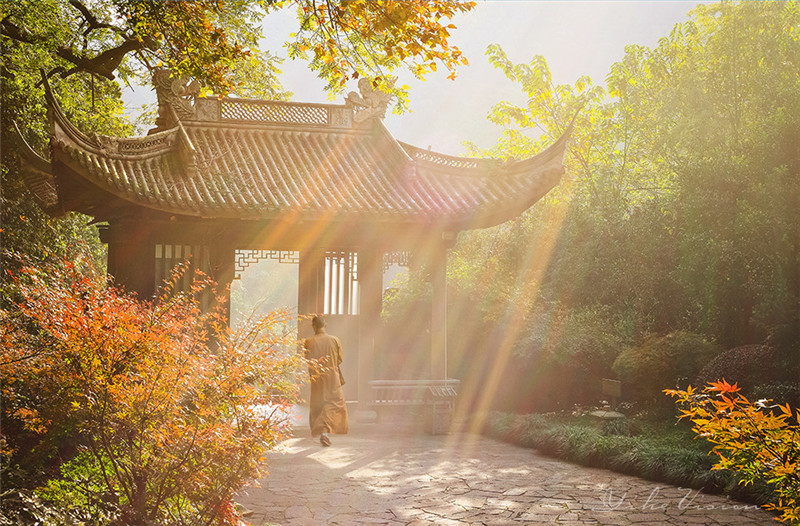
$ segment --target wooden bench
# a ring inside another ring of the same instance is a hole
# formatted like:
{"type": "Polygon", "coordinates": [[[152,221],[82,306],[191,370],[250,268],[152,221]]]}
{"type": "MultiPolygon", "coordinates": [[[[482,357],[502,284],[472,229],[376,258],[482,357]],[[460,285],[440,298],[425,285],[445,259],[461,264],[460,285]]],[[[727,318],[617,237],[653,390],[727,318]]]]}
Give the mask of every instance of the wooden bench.
{"type": "Polygon", "coordinates": [[[381,420],[382,410],[394,407],[421,407],[430,410],[426,417],[426,425],[433,434],[441,434],[444,427],[449,427],[449,422],[460,381],[455,378],[445,380],[374,380],[369,382],[370,390],[369,408],[376,411],[377,419],[381,420]]]}

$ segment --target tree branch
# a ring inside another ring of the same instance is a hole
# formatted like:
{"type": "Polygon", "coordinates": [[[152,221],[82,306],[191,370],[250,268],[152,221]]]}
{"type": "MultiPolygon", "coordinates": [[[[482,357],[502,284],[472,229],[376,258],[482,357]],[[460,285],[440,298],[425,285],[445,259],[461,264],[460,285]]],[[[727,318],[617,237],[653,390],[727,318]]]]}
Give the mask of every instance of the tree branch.
{"type": "Polygon", "coordinates": [[[120,28],[106,23],[101,23],[90,11],[84,4],[77,0],[69,0],[70,5],[71,5],[80,12],[88,26],[88,27],[83,33],[84,37],[88,35],[92,31],[96,29],[100,29],[104,28],[109,29],[121,34],[120,28]]]}
{"type": "MultiPolygon", "coordinates": [[[[91,58],[79,54],[71,47],[60,46],[52,51],[54,55],[74,65],[72,69],[55,68],[48,73],[48,77],[58,73],[64,78],[76,73],[84,71],[111,80],[115,79],[114,72],[128,53],[145,49],[148,45],[143,41],[127,36],[118,46],[106,50],[91,58]]],[[[12,22],[7,17],[0,21],[0,28],[2,35],[19,42],[26,44],[41,44],[45,42],[42,38],[29,33],[12,22]]],[[[94,22],[87,20],[91,29],[98,27],[111,27],[97,22],[93,16],[94,22]],[[92,27],[93,22],[97,27],[92,27]]],[[[87,9],[75,0],[71,0],[71,4],[79,4],[83,9],[87,9]]],[[[113,28],[118,32],[119,28],[113,28]]]]}
{"type": "Polygon", "coordinates": [[[125,40],[117,47],[106,50],[92,58],[88,58],[76,56],[72,50],[68,48],[59,48],[55,53],[60,57],[74,64],[75,67],[61,74],[62,79],[77,72],[84,71],[96,74],[110,80],[115,79],[114,72],[128,53],[144,49],[146,47],[144,42],[131,38],[125,40]]]}

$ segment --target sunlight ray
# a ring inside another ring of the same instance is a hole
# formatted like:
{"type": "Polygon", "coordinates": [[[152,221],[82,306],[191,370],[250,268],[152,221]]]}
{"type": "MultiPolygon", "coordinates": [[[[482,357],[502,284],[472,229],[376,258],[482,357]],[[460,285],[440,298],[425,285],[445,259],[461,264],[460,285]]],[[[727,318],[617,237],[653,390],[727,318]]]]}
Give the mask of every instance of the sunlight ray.
{"type": "MultiPolygon", "coordinates": [[[[537,293],[541,279],[551,261],[552,254],[570,205],[571,185],[566,182],[562,188],[562,199],[549,203],[548,225],[543,231],[536,234],[526,254],[528,261],[524,272],[518,276],[516,281],[517,299],[529,298],[537,293]]],[[[501,339],[498,343],[491,368],[488,372],[485,383],[478,398],[473,417],[469,422],[469,431],[477,433],[483,428],[484,419],[490,410],[512,356],[515,343],[524,329],[526,314],[523,301],[511,301],[507,316],[508,322],[501,339]]],[[[457,421],[463,421],[464,413],[458,415],[457,421]]]]}

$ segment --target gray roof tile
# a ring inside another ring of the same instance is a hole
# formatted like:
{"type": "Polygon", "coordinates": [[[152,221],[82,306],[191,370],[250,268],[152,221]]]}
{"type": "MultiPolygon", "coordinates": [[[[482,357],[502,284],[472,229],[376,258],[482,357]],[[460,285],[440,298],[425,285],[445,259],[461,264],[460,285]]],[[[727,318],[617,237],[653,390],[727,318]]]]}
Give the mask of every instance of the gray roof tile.
{"type": "Polygon", "coordinates": [[[396,141],[379,120],[365,126],[352,123],[351,109],[345,106],[226,100],[203,100],[197,118],[182,119],[175,128],[138,139],[86,136],[69,123],[54,100],[50,100],[54,125],[52,151],[86,181],[129,202],[171,213],[192,216],[249,219],[275,218],[290,212],[301,218],[313,218],[325,214],[351,215],[401,223],[447,222],[472,226],[488,226],[516,216],[542,196],[559,181],[568,132],[553,146],[530,160],[514,162],[446,156],[396,141]]]}

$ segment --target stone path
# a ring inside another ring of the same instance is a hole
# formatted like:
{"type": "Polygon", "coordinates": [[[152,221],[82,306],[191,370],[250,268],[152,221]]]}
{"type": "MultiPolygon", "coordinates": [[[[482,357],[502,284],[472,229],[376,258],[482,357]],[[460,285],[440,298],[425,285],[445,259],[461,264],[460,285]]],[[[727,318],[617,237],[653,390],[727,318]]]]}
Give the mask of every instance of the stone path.
{"type": "Polygon", "coordinates": [[[403,526],[559,524],[564,525],[764,525],[777,524],[766,511],[721,497],[643,480],[603,470],[582,467],[538,455],[533,451],[474,435],[428,436],[405,432],[395,432],[363,423],[346,436],[332,436],[333,447],[323,448],[308,436],[308,427],[297,429],[297,438],[287,440],[267,456],[270,474],[261,481],[261,488],[249,488],[236,499],[253,513],[247,519],[254,525],[275,524],[290,526],[377,524],[403,526]]]}

